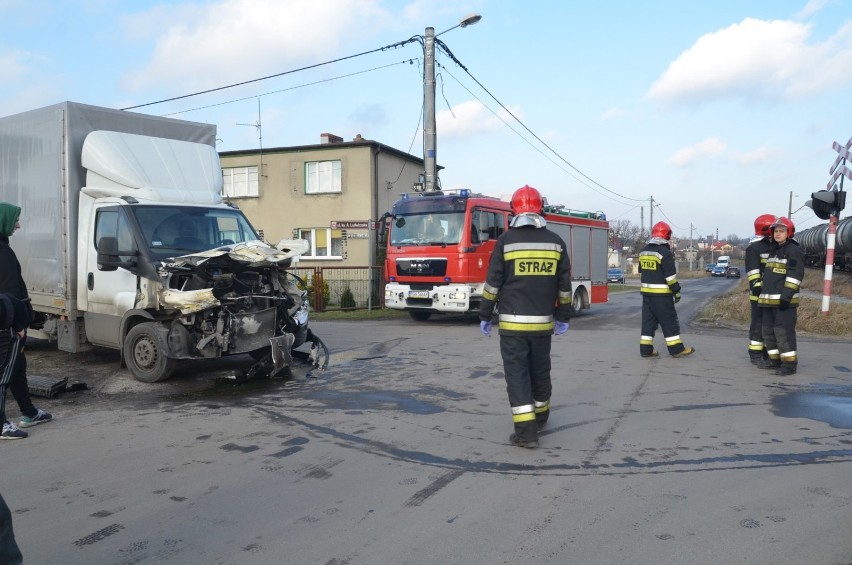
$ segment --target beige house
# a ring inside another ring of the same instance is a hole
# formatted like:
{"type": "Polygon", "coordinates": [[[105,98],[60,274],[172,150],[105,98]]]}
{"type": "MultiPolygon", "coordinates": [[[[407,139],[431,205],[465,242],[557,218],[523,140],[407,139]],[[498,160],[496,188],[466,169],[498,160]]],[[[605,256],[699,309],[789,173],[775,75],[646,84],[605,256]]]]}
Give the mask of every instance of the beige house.
{"type": "Polygon", "coordinates": [[[302,238],[310,242],[311,250],[300,258],[300,267],[347,267],[380,266],[384,255],[375,246],[376,232],[373,225],[403,193],[410,192],[424,170],[423,159],[374,141],[364,139],[359,135],[347,142],[335,135],[323,133],[319,144],[313,145],[220,152],[224,181],[224,196],[243,211],[265,240],[273,244],[283,238],[302,238]]]}

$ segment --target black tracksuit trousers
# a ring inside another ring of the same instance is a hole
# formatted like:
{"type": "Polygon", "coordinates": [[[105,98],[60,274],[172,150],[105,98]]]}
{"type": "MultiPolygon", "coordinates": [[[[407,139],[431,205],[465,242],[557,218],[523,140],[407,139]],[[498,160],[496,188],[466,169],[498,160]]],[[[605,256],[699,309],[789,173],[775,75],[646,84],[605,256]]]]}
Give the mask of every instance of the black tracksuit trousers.
{"type": "Polygon", "coordinates": [[[31,400],[26,376],[27,364],[24,352],[24,346],[26,338],[20,338],[13,329],[0,331],[0,424],[6,420],[5,411],[6,389],[11,392],[18,405],[23,416],[34,417],[38,412],[31,400]]]}

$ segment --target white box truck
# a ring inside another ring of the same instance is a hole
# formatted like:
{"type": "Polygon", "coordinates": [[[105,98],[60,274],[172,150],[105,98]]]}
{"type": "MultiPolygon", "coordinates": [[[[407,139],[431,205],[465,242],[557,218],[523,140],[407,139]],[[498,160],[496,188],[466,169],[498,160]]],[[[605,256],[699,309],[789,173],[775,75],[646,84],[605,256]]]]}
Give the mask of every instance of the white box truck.
{"type": "Polygon", "coordinates": [[[302,240],[284,240],[273,247],[261,241],[244,214],[222,200],[222,171],[215,147],[216,126],[68,102],[64,102],[0,119],[0,200],[20,206],[22,229],[9,239],[22,267],[35,315],[29,335],[56,341],[60,350],[76,352],[94,345],[120,349],[121,359],[136,379],[147,382],[165,381],[174,371],[179,360],[213,358],[249,352],[256,361],[246,375],[273,374],[288,366],[294,348],[311,341],[310,355],[316,365],[326,348],[308,329],[308,302],[287,266],[308,248],[302,240]]]}

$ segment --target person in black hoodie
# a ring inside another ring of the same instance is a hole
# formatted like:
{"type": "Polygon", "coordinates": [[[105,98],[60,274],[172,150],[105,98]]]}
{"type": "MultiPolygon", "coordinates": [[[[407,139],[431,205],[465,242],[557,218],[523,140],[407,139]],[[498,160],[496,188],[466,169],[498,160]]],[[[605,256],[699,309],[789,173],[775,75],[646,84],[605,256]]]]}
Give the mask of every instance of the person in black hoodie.
{"type": "Polygon", "coordinates": [[[19,220],[21,208],[10,203],[0,202],[0,292],[25,301],[29,311],[26,323],[22,329],[10,328],[0,331],[0,421],[2,425],[0,439],[7,440],[27,438],[28,434],[5,418],[5,405],[6,389],[10,390],[18,405],[22,414],[19,426],[27,427],[51,421],[53,417],[48,413],[35,407],[30,398],[26,374],[26,359],[24,355],[24,347],[26,339],[26,330],[32,318],[32,312],[29,306],[27,289],[22,277],[20,264],[9,244],[9,238],[20,226],[19,220]]]}
{"type": "MultiPolygon", "coordinates": [[[[11,512],[1,494],[0,497],[0,564],[17,565],[22,564],[22,555],[15,539],[13,529],[11,512]]],[[[10,329],[19,330],[25,328],[29,318],[29,312],[25,303],[12,296],[5,294],[0,294],[0,331],[6,331],[10,329]]]]}

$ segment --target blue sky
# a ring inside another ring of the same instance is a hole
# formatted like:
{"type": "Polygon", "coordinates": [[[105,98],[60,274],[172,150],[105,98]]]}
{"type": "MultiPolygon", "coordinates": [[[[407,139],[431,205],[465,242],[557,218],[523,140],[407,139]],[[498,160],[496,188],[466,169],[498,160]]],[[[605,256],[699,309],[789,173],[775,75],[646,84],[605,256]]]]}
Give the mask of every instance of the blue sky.
{"type": "MultiPolygon", "coordinates": [[[[477,25],[451,30],[440,37],[471,75],[443,54],[438,53],[437,154],[443,188],[464,187],[500,197],[527,183],[540,189],[549,201],[649,226],[651,196],[655,203],[653,219],[670,221],[677,236],[750,235],[753,218],[762,213],[787,214],[792,193],[793,218],[799,230],[821,223],[804,204],[811,192],[825,188],[834,157],[832,141],[847,142],[852,133],[852,0],[665,0],[592,2],[556,1],[231,0],[184,2],[144,2],[128,0],[0,0],[0,66],[5,80],[0,85],[0,116],[68,100],[121,109],[277,74],[377,49],[422,34],[429,25],[440,34],[474,11],[483,17],[477,25]],[[522,122],[515,121],[494,98],[522,122]]],[[[422,156],[422,48],[416,43],[213,93],[142,107],[135,111],[217,124],[220,151],[258,147],[258,104],[264,148],[318,143],[321,132],[331,132],[349,140],[358,135],[422,156]]]]}

